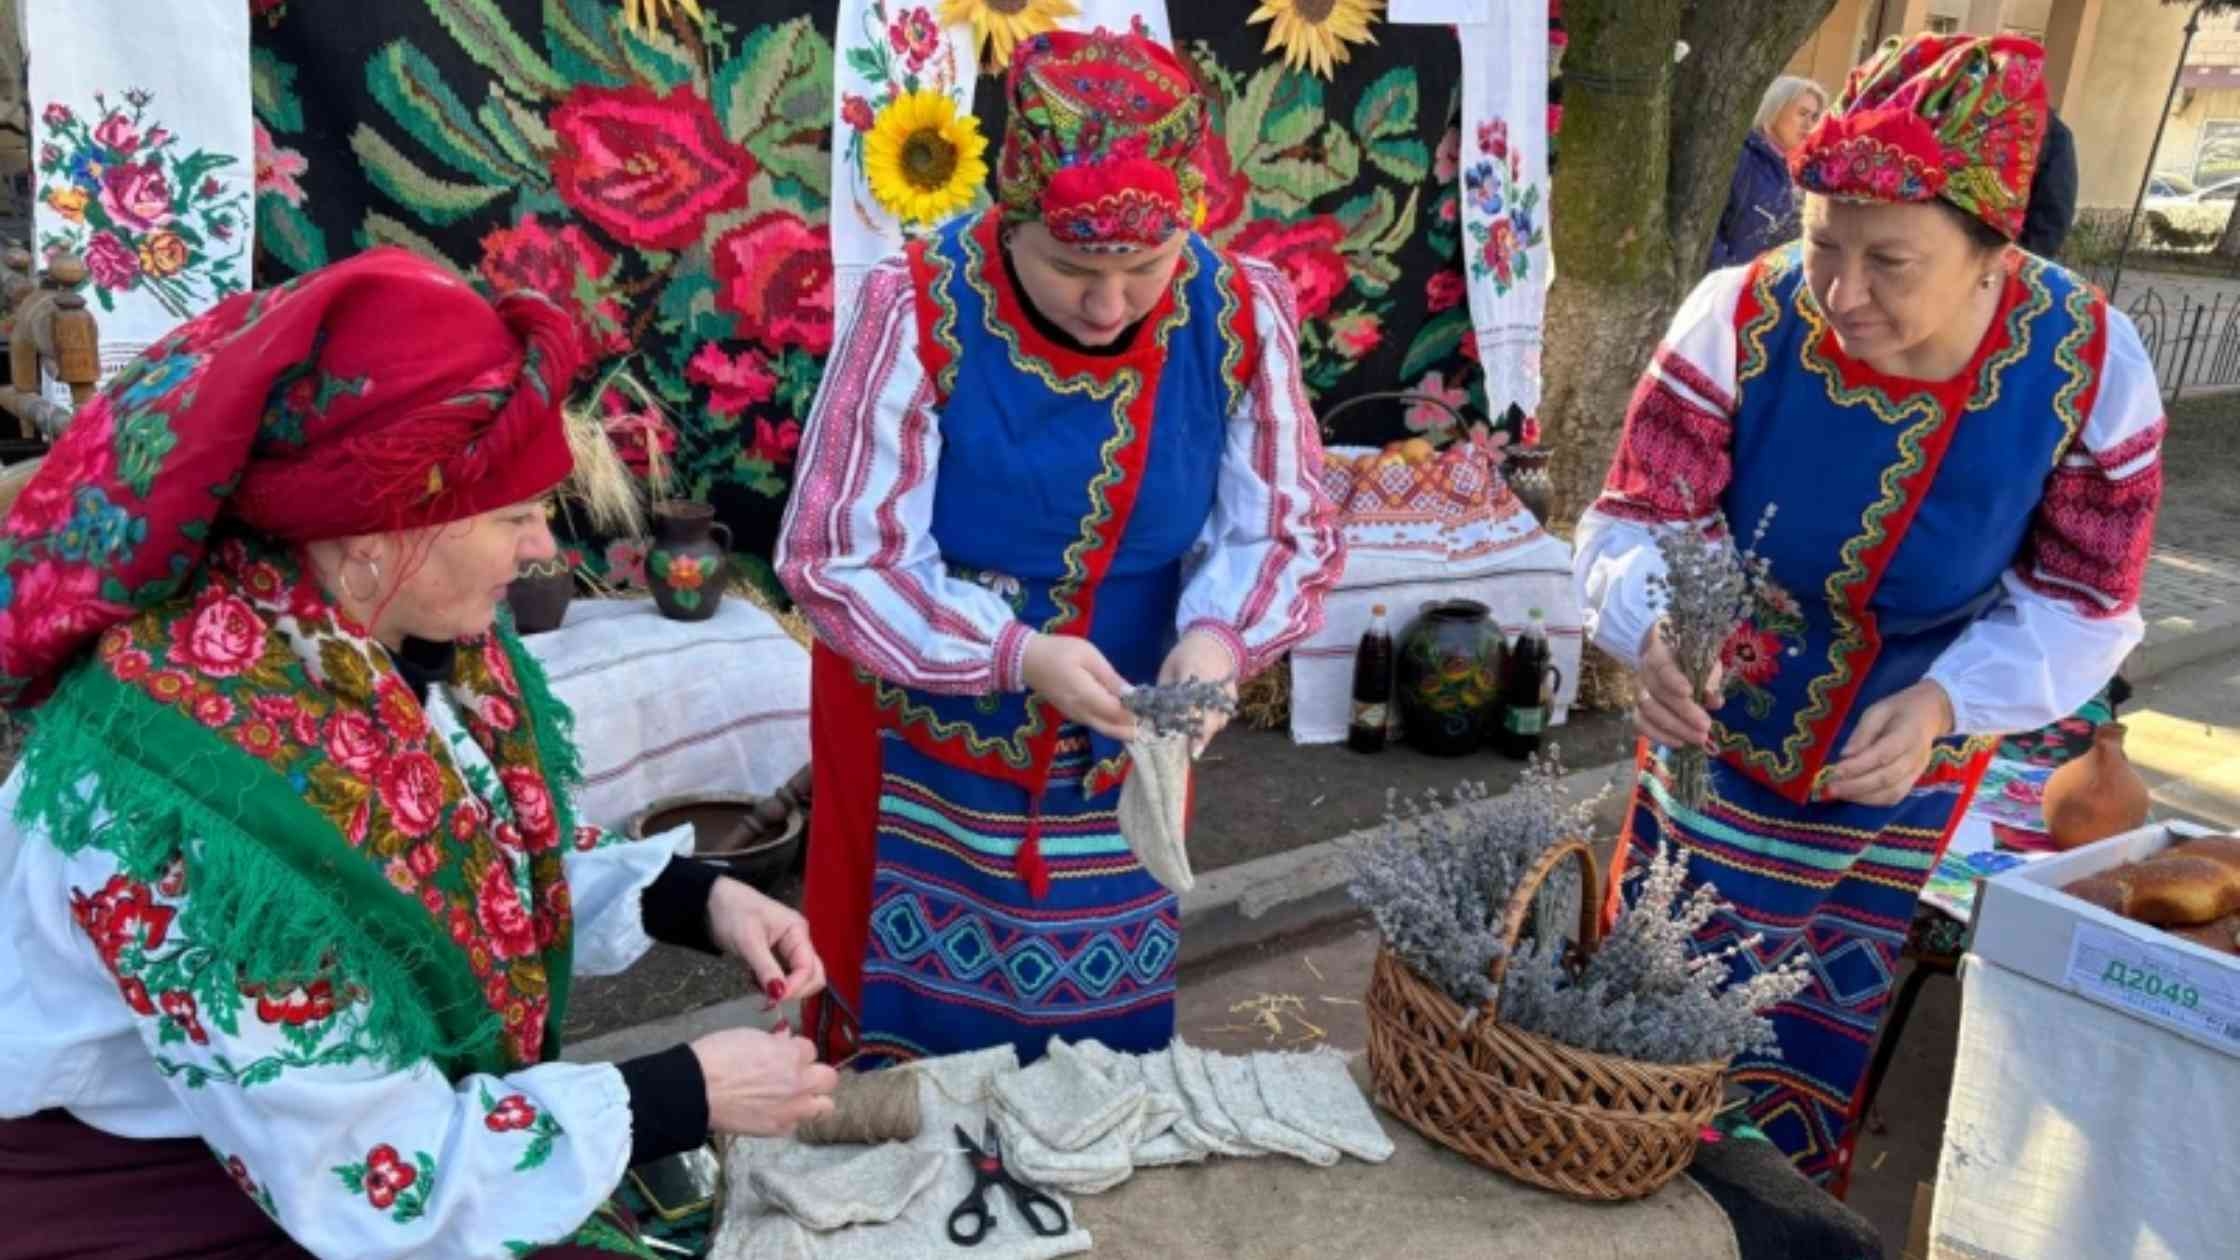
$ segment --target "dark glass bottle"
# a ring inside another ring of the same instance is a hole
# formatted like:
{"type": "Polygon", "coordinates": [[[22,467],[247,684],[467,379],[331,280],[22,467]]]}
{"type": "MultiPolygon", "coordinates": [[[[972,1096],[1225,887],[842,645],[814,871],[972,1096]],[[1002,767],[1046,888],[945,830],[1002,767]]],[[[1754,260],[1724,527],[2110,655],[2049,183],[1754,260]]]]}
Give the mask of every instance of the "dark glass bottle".
{"type": "Polygon", "coordinates": [[[1495,742],[1500,752],[1510,759],[1523,760],[1539,752],[1548,723],[1557,676],[1541,609],[1531,609],[1528,624],[1508,651],[1502,674],[1499,725],[1495,742]]]}
{"type": "Polygon", "coordinates": [[[1377,604],[1372,610],[1372,622],[1358,645],[1352,695],[1353,699],[1347,742],[1354,751],[1364,753],[1380,752],[1386,747],[1394,669],[1394,648],[1385,607],[1377,604]]]}

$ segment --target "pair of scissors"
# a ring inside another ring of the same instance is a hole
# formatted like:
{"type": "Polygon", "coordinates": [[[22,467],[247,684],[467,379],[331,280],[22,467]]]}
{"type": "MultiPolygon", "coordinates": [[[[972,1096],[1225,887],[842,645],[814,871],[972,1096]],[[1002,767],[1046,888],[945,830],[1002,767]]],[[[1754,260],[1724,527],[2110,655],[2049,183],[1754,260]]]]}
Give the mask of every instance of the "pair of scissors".
{"type": "Polygon", "coordinates": [[[971,1190],[951,1213],[946,1226],[949,1239],[960,1247],[975,1247],[993,1227],[994,1219],[988,1201],[989,1188],[1000,1186],[1008,1193],[1016,1212],[1039,1237],[1058,1237],[1069,1229],[1064,1210],[1053,1198],[1015,1178],[1003,1164],[1000,1140],[993,1118],[986,1120],[983,1142],[975,1144],[960,1124],[954,1130],[976,1179],[971,1190]]]}

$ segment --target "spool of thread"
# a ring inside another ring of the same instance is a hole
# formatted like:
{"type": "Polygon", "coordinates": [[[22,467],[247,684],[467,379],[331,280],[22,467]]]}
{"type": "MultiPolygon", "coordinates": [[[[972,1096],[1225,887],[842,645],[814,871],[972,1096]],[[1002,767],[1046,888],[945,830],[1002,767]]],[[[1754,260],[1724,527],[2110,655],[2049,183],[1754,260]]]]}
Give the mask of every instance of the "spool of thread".
{"type": "Polygon", "coordinates": [[[808,1145],[867,1144],[912,1140],[920,1134],[921,1126],[917,1074],[899,1069],[867,1073],[843,1073],[835,1090],[833,1112],[800,1125],[795,1132],[796,1140],[808,1145]]]}

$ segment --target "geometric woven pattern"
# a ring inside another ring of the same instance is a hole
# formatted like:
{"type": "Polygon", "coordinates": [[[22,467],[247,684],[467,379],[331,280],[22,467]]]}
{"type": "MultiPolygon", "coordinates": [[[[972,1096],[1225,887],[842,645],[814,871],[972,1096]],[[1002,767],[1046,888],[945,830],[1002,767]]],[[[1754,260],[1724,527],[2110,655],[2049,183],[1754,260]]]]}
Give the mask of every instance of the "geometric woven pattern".
{"type": "Polygon", "coordinates": [[[1689,887],[1708,882],[1734,907],[1700,928],[1694,944],[1705,951],[1733,948],[1754,935],[1758,943],[1731,956],[1729,971],[1736,982],[1800,956],[1810,978],[1804,991],[1770,1011],[1780,1054],[1737,1056],[1728,1077],[1751,1092],[1749,1119],[1817,1182],[1840,1184],[1848,1171],[1854,1128],[1854,1103],[1892,994],[1894,973],[1916,900],[1946,834],[1972,791],[1973,779],[1920,788],[1898,805],[1886,808],[1824,803],[1798,807],[1718,760],[1711,762],[1711,790],[1702,811],[1687,811],[1668,798],[1661,763],[1653,760],[1642,769],[1624,842],[1617,856],[1620,871],[1648,862],[1661,838],[1679,845],[1687,861],[1689,887]]]}

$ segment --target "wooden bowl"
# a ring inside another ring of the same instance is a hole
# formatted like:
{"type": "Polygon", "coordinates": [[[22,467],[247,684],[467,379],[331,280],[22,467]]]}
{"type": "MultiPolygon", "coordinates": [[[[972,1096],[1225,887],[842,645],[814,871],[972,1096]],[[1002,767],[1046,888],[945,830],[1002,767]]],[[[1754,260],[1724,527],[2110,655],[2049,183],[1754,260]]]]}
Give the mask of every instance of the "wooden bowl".
{"type": "Polygon", "coordinates": [[[756,809],[765,799],[750,794],[696,793],[660,799],[635,814],[627,824],[626,832],[634,841],[656,836],[685,823],[693,825],[695,834],[692,856],[722,865],[732,876],[768,892],[791,870],[806,834],[806,815],[798,809],[787,810],[782,825],[756,819],[756,809]]]}

